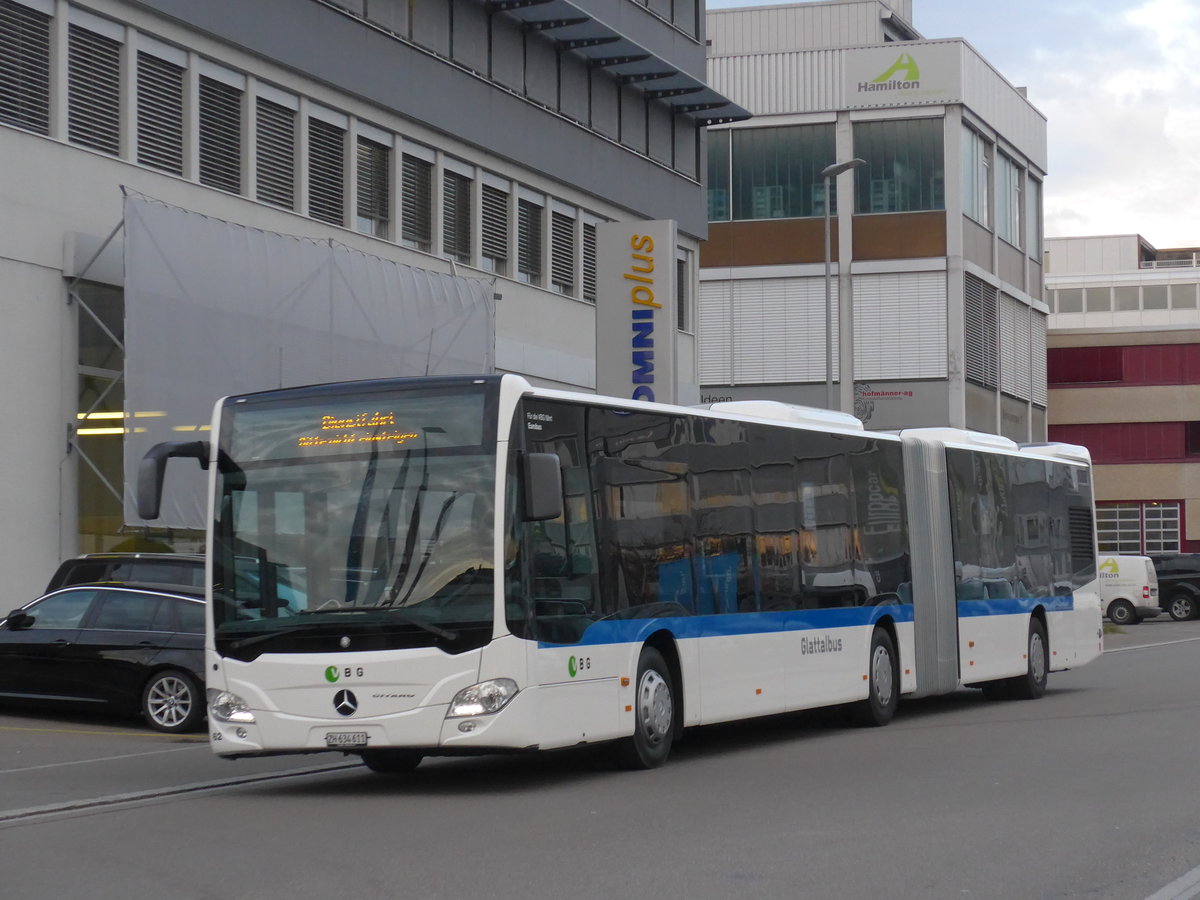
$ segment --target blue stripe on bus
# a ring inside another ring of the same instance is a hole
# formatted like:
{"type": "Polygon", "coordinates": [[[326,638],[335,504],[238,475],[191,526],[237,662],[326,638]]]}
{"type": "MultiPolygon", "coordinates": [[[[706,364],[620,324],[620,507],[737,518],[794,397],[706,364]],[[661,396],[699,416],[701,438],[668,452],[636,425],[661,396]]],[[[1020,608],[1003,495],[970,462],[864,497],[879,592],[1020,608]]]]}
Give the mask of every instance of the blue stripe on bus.
{"type": "Polygon", "coordinates": [[[665,629],[681,639],[817,630],[872,625],[887,615],[898,622],[912,622],[914,608],[909,604],[879,605],[881,606],[729,614],[630,619],[623,620],[611,619],[598,621],[589,625],[577,643],[563,644],[539,641],[540,648],[641,642],[652,632],[665,629]]]}
{"type": "Polygon", "coordinates": [[[970,600],[957,602],[959,618],[966,618],[1001,615],[1028,614],[1040,605],[1048,612],[1061,612],[1074,610],[1073,595],[1064,595],[1051,597],[1029,597],[995,598],[984,600],[970,600]]]}
{"type": "MultiPolygon", "coordinates": [[[[589,625],[578,642],[567,644],[539,641],[539,648],[597,645],[642,642],[650,633],[665,629],[680,639],[818,630],[873,625],[886,615],[898,622],[914,622],[914,608],[910,603],[879,606],[652,618],[600,620],[589,625]]],[[[961,601],[957,604],[959,618],[1027,614],[1039,606],[1050,612],[1072,611],[1074,607],[1073,596],[1067,595],[1052,597],[1030,597],[961,601]]]]}

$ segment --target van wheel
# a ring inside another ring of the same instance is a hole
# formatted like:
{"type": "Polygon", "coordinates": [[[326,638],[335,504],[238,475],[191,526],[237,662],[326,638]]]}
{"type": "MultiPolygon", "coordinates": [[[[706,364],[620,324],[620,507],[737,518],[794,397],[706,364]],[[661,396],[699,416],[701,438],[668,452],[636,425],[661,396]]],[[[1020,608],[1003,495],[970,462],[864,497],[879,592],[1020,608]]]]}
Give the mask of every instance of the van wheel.
{"type": "Polygon", "coordinates": [[[618,744],[618,761],[623,767],[631,769],[648,769],[658,767],[666,761],[672,745],[675,727],[674,689],[670,672],[660,652],[655,648],[647,646],[641,651],[635,688],[634,711],[634,734],[618,744]]]}
{"type": "Polygon", "coordinates": [[[1123,599],[1119,599],[1110,604],[1107,613],[1108,617],[1113,624],[1118,625],[1136,624],[1137,620],[1136,614],[1133,605],[1128,601],[1123,599]]]}
{"type": "Polygon", "coordinates": [[[1193,598],[1189,595],[1185,593],[1177,593],[1171,597],[1168,608],[1168,612],[1172,619],[1176,621],[1184,621],[1192,619],[1196,617],[1196,604],[1193,598]]]}

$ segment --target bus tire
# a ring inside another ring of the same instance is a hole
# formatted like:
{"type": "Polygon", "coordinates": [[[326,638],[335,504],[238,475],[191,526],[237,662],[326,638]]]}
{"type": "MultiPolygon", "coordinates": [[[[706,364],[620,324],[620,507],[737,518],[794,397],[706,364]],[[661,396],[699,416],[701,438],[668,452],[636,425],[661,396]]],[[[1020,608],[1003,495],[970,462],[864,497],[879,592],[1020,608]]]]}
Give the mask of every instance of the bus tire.
{"type": "Polygon", "coordinates": [[[1032,618],[1030,622],[1027,646],[1027,671],[1025,675],[1016,677],[1010,681],[1011,696],[1020,700],[1038,699],[1044,695],[1046,689],[1048,676],[1049,654],[1045,626],[1039,618],[1032,618]]]}
{"type": "Polygon", "coordinates": [[[675,691],[670,670],[660,652],[652,646],[645,646],[641,651],[635,685],[634,715],[635,721],[633,735],[618,743],[618,762],[626,769],[648,769],[660,766],[667,760],[673,742],[676,712],[675,691]]]}
{"type": "Polygon", "coordinates": [[[377,749],[373,750],[364,750],[361,754],[362,761],[371,771],[380,774],[406,774],[416,769],[423,759],[423,755],[417,751],[402,749],[377,749]]]}
{"type": "Polygon", "coordinates": [[[1127,600],[1123,599],[1119,599],[1112,602],[1109,606],[1107,612],[1108,617],[1113,624],[1120,625],[1137,624],[1137,618],[1135,610],[1132,604],[1127,600]]]}
{"type": "Polygon", "coordinates": [[[856,706],[856,717],[861,724],[868,726],[883,726],[888,724],[894,716],[899,699],[899,683],[898,664],[894,644],[890,634],[885,628],[877,627],[873,630],[868,667],[868,698],[856,706]]]}

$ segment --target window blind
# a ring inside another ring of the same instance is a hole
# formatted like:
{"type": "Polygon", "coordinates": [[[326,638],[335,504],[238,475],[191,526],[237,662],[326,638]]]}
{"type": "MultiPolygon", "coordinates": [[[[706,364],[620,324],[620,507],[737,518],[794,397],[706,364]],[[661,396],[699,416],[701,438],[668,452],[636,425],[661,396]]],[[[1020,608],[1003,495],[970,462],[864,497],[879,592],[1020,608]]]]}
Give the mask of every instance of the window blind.
{"type": "Polygon", "coordinates": [[[309,214],[312,218],[338,225],[344,225],[344,164],[344,129],[316,118],[310,118],[308,131],[309,141],[309,214]]]}
{"type": "Polygon", "coordinates": [[[294,209],[295,203],[296,114],[292,109],[260,97],[256,101],[257,112],[256,145],[257,184],[256,195],[258,200],[288,209],[294,209]]]}
{"type": "Polygon", "coordinates": [[[69,27],[68,48],[68,135],[72,143],[114,155],[119,154],[120,144],[120,43],[71,23],[69,27]]]}
{"type": "Polygon", "coordinates": [[[183,112],[184,68],[148,53],[140,52],[138,56],[137,83],[137,115],[138,163],[177,175],[183,174],[183,112]]]}
{"type": "Polygon", "coordinates": [[[402,241],[409,246],[426,251],[430,250],[432,241],[432,164],[417,157],[405,154],[402,159],[402,241]]]}
{"type": "Polygon", "coordinates": [[[6,0],[0,0],[0,122],[31,130],[41,134],[49,134],[49,35],[50,17],[43,13],[6,0]]]}
{"type": "Polygon", "coordinates": [[[241,192],[242,97],[243,91],[229,84],[201,75],[199,79],[199,179],[202,184],[235,193],[241,192]]]}

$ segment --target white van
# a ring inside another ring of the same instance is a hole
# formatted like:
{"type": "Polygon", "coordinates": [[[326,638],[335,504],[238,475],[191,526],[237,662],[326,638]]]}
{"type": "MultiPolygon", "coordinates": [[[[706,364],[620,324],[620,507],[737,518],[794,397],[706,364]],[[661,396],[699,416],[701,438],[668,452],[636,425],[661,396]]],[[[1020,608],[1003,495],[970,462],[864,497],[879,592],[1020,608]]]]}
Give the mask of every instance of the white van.
{"type": "Polygon", "coordinates": [[[1112,555],[1100,555],[1099,560],[1099,581],[1102,606],[1106,615],[1112,623],[1120,625],[1135,624],[1146,618],[1157,616],[1161,611],[1158,604],[1158,580],[1152,561],[1146,556],[1112,555]]]}

